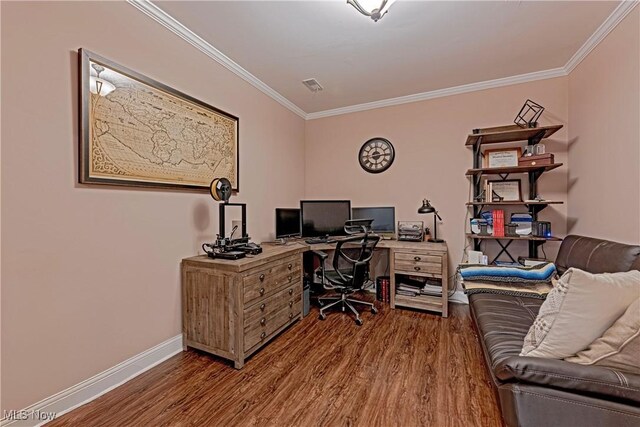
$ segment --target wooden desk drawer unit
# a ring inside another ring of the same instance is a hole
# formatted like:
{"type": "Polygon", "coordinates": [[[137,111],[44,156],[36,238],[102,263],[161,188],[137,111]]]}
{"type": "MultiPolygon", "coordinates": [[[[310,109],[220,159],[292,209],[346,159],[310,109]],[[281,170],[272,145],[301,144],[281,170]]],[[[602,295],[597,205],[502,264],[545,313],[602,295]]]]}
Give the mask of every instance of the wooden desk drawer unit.
{"type": "Polygon", "coordinates": [[[183,348],[193,347],[232,360],[236,368],[242,368],[247,357],[267,344],[272,338],[301,317],[302,307],[302,253],[306,247],[299,245],[289,245],[281,247],[266,246],[262,254],[233,261],[213,259],[202,256],[187,258],[182,261],[183,348]]]}
{"type": "Polygon", "coordinates": [[[406,243],[406,247],[390,248],[391,268],[391,308],[406,307],[440,312],[444,318],[448,316],[448,277],[447,246],[443,243],[414,242],[416,243],[406,243]],[[442,280],[442,295],[438,296],[422,295],[414,296],[396,295],[396,275],[407,275],[424,277],[442,280]]]}

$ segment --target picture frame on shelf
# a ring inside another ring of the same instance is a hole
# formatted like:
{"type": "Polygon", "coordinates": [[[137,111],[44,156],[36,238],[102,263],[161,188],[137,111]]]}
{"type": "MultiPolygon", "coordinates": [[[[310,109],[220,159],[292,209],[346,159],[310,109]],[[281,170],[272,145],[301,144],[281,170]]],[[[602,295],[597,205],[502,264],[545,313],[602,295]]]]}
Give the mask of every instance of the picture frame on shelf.
{"type": "Polygon", "coordinates": [[[488,186],[488,194],[502,199],[499,201],[507,201],[522,202],[521,181],[520,179],[511,179],[507,180],[490,180],[487,182],[488,186]]]}
{"type": "Polygon", "coordinates": [[[512,148],[489,149],[484,151],[483,156],[483,168],[517,167],[520,158],[522,154],[522,149],[519,147],[514,147],[512,148]]]}

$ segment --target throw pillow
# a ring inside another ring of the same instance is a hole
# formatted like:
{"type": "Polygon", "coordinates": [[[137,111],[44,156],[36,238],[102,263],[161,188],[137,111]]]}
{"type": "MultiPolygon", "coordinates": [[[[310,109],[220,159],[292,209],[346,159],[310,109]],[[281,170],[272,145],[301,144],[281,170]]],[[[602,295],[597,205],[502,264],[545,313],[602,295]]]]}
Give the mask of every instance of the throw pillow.
{"type": "Polygon", "coordinates": [[[607,330],[626,310],[633,301],[640,296],[640,271],[613,273],[593,274],[574,268],[569,268],[548,295],[525,338],[521,356],[540,357],[554,359],[563,359],[571,356],[584,349],[607,330]]]}
{"type": "Polygon", "coordinates": [[[472,264],[468,265],[460,265],[459,270],[460,274],[465,281],[483,281],[498,282],[502,283],[507,282],[514,282],[524,284],[549,283],[556,274],[556,266],[552,263],[542,263],[534,266],[524,267],[489,266],[472,264]]]}
{"type": "Polygon", "coordinates": [[[565,360],[570,362],[587,365],[598,365],[640,374],[640,297],[632,303],[625,312],[601,337],[596,339],[588,348],[565,360]]]}

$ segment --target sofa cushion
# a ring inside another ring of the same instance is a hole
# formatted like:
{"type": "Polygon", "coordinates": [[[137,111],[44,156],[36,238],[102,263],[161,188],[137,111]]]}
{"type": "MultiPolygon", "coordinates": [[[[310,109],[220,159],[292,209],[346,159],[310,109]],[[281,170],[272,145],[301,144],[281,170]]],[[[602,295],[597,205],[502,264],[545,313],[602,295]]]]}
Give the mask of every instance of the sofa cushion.
{"type": "Polygon", "coordinates": [[[564,360],[574,363],[586,365],[598,365],[640,374],[640,298],[638,298],[614,324],[600,337],[590,344],[588,348],[564,360]]]}
{"type": "Polygon", "coordinates": [[[563,274],[568,268],[573,267],[593,273],[618,272],[628,271],[631,269],[640,269],[640,246],[630,245],[582,236],[572,235],[565,237],[560,247],[555,263],[559,274],[563,274]]]}
{"type": "Polygon", "coordinates": [[[543,300],[534,298],[518,297],[504,295],[482,294],[469,295],[469,301],[473,315],[490,371],[493,373],[494,369],[505,359],[514,356],[518,356],[522,348],[525,337],[538,312],[543,300]]]}
{"type": "Polygon", "coordinates": [[[636,271],[614,273],[592,274],[572,267],[562,277],[544,302],[524,341],[524,345],[520,355],[524,356],[563,359],[573,355],[589,346],[595,339],[599,337],[619,318],[640,294],[640,272],[636,271]]]}
{"type": "Polygon", "coordinates": [[[613,369],[597,366],[585,366],[560,360],[531,357],[514,356],[503,359],[496,367],[494,372],[497,378],[504,382],[518,381],[603,397],[622,399],[635,403],[640,403],[640,375],[618,371],[613,369]]]}

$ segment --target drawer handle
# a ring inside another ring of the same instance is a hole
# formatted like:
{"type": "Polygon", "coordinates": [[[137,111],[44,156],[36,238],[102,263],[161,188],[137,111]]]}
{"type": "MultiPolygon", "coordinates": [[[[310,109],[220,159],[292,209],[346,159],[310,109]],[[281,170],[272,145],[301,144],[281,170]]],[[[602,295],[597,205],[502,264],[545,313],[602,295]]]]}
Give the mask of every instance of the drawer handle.
{"type": "Polygon", "coordinates": [[[293,289],[289,289],[289,295],[292,295],[293,293],[293,289]]]}
{"type": "Polygon", "coordinates": [[[415,271],[420,271],[421,269],[421,268],[417,266],[415,267],[414,268],[415,271]]]}
{"type": "Polygon", "coordinates": [[[294,276],[290,275],[288,277],[288,281],[291,282],[292,281],[292,277],[294,276]]]}
{"type": "Polygon", "coordinates": [[[266,336],[266,332],[262,332],[260,336],[261,340],[265,338],[266,336]]]}
{"type": "Polygon", "coordinates": [[[265,309],[265,305],[266,304],[262,303],[259,308],[260,308],[261,311],[264,311],[265,309]]]}
{"type": "Polygon", "coordinates": [[[263,318],[260,320],[260,323],[263,327],[266,323],[266,320],[267,319],[263,318]]]}
{"type": "Polygon", "coordinates": [[[265,274],[261,274],[259,277],[260,282],[261,281],[264,281],[265,277],[265,274]]]}
{"type": "Polygon", "coordinates": [[[414,259],[416,261],[420,261],[421,259],[421,257],[417,256],[415,256],[414,259]]]}
{"type": "Polygon", "coordinates": [[[289,303],[289,307],[292,307],[293,303],[293,301],[290,301],[289,303]]]}
{"type": "Polygon", "coordinates": [[[289,319],[293,319],[294,316],[293,313],[290,313],[289,315],[289,319]]]}
{"type": "Polygon", "coordinates": [[[288,269],[291,270],[293,266],[290,262],[288,265],[288,269]]]}
{"type": "Polygon", "coordinates": [[[264,288],[260,288],[259,292],[261,296],[264,295],[265,291],[265,290],[264,288]]]}

